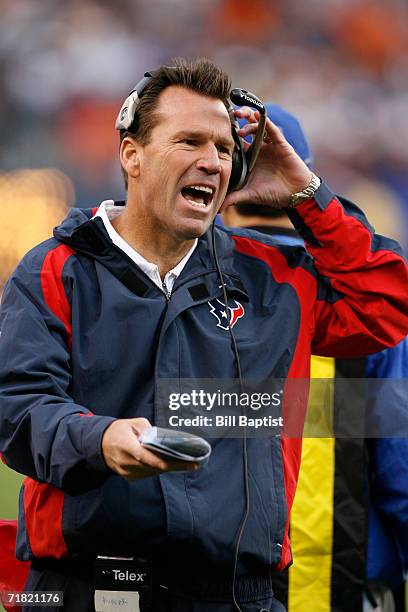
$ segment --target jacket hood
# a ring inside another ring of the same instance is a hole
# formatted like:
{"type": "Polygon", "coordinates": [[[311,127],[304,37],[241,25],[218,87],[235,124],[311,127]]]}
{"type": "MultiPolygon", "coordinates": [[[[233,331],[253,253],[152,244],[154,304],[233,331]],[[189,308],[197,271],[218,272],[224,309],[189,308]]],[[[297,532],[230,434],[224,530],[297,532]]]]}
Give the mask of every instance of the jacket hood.
{"type": "MultiPolygon", "coordinates": [[[[54,236],[56,239],[68,244],[68,241],[74,240],[73,236],[76,230],[83,224],[92,219],[98,210],[98,206],[86,209],[78,208],[72,208],[66,217],[61,223],[61,224],[54,228],[54,236]]],[[[116,205],[125,204],[124,202],[115,202],[116,205]]]]}

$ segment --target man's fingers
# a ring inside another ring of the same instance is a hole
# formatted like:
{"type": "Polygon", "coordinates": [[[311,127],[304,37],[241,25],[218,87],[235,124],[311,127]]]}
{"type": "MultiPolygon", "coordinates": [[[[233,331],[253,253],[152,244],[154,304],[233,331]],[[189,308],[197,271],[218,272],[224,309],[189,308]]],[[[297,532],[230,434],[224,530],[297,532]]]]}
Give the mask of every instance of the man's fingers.
{"type": "Polygon", "coordinates": [[[172,461],[162,461],[160,464],[160,468],[145,464],[139,464],[136,470],[134,465],[130,465],[124,469],[121,475],[128,480],[133,480],[148,477],[158,476],[163,473],[171,471],[193,471],[199,468],[198,463],[187,462],[176,460],[172,461]]]}
{"type": "Polygon", "coordinates": [[[268,117],[265,124],[265,132],[269,143],[278,144],[282,144],[287,143],[279,127],[274,124],[268,117]]]}
{"type": "Polygon", "coordinates": [[[168,469],[168,462],[164,458],[157,454],[147,449],[140,445],[140,447],[135,455],[135,460],[144,467],[148,468],[152,468],[156,470],[165,471],[168,469]]]}
{"type": "MultiPolygon", "coordinates": [[[[286,144],[286,141],[280,129],[267,118],[265,125],[265,130],[263,139],[265,144],[272,144],[277,145],[286,144]]],[[[238,130],[237,131],[240,137],[243,139],[248,136],[254,136],[258,129],[259,123],[257,119],[255,119],[251,122],[247,123],[238,130]]]]}
{"type": "Polygon", "coordinates": [[[139,438],[142,432],[151,427],[150,421],[143,418],[134,418],[132,419],[119,419],[111,423],[106,430],[102,439],[102,450],[105,461],[109,468],[121,476],[130,480],[158,475],[165,472],[175,470],[194,470],[198,465],[194,463],[171,460],[146,448],[140,443],[139,438]]]}
{"type": "Polygon", "coordinates": [[[251,134],[255,134],[258,128],[258,122],[254,123],[248,123],[238,130],[238,134],[242,137],[244,137],[251,134]]]}
{"type": "Polygon", "coordinates": [[[259,118],[259,112],[254,110],[249,107],[244,106],[234,111],[236,117],[243,119],[245,119],[250,123],[258,122],[259,118]]]}
{"type": "Polygon", "coordinates": [[[158,469],[161,471],[174,471],[194,470],[198,464],[196,463],[178,460],[168,459],[158,453],[142,447],[143,452],[138,459],[146,468],[151,468],[158,469]]]}
{"type": "Polygon", "coordinates": [[[146,448],[141,445],[134,454],[128,453],[126,463],[125,470],[129,472],[135,469],[142,469],[152,473],[172,471],[189,470],[194,470],[198,464],[190,462],[186,462],[179,460],[168,459],[146,448]]]}
{"type": "Polygon", "coordinates": [[[179,461],[171,461],[167,463],[166,469],[160,470],[155,469],[147,467],[140,467],[137,472],[131,469],[128,470],[122,474],[124,478],[131,481],[144,478],[158,476],[162,473],[165,473],[169,471],[193,471],[198,469],[198,464],[194,463],[179,461]]]}

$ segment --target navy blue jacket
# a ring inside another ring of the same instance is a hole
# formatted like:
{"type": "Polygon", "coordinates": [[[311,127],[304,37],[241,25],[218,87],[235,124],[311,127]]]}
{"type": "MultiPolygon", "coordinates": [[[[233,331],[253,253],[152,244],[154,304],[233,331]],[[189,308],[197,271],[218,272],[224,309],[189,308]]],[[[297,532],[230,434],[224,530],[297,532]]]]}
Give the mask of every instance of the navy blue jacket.
{"type": "MultiPolygon", "coordinates": [[[[236,537],[245,507],[241,439],[216,439],[209,463],[195,473],[171,473],[130,483],[108,470],[101,454],[101,436],[114,418],[146,417],[154,424],[159,407],[155,386],[159,378],[235,378],[238,372],[228,330],[219,327],[208,302],[222,297],[208,233],[203,236],[174,287],[170,301],[109,238],[100,219],[90,220],[95,211],[74,209],[50,239],[27,254],[5,288],[0,323],[0,450],[8,466],[27,475],[21,494],[17,550],[19,558],[54,557],[109,551],[154,550],[156,546],[176,547],[188,567],[189,559],[209,574],[230,576],[236,537]]],[[[243,306],[244,314],[233,325],[244,378],[308,378],[311,354],[357,356],[397,344],[408,332],[407,268],[394,242],[375,235],[361,212],[352,203],[340,203],[323,184],[313,198],[288,213],[308,247],[283,245],[277,239],[247,230],[216,229],[217,248],[229,298],[243,306]]],[[[262,573],[272,566],[284,568],[291,560],[288,536],[288,516],[295,491],[301,450],[300,439],[248,439],[251,510],[240,548],[239,573],[262,573]]]]}

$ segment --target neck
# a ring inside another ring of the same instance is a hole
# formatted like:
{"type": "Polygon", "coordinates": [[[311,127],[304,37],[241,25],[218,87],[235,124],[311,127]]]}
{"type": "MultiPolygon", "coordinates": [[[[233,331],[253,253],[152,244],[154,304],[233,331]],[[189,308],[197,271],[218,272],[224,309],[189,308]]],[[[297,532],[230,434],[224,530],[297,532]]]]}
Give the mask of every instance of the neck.
{"type": "Polygon", "coordinates": [[[166,274],[179,263],[192,247],[194,243],[194,239],[181,242],[174,241],[167,235],[157,231],[157,227],[152,224],[151,219],[138,213],[134,214],[127,205],[119,216],[112,220],[112,224],[114,228],[127,243],[148,261],[157,265],[161,279],[163,280],[166,274]]]}

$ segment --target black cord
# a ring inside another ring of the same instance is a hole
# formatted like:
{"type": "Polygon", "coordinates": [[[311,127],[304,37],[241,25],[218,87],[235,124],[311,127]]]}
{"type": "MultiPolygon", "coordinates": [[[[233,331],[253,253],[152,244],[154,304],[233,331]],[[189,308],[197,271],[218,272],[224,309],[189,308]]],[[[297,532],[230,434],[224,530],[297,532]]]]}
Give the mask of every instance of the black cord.
{"type": "MultiPolygon", "coordinates": [[[[238,612],[242,611],[236,599],[235,587],[240,545],[250,510],[249,484],[248,465],[247,434],[246,426],[244,427],[243,440],[243,463],[244,479],[245,507],[240,526],[237,539],[234,556],[234,563],[232,585],[232,595],[234,604],[238,612]]],[[[241,394],[244,393],[244,386],[238,349],[235,337],[231,326],[228,305],[228,299],[226,291],[222,272],[219,263],[216,246],[215,235],[215,219],[213,220],[211,231],[213,256],[218,275],[221,283],[223,294],[223,298],[227,313],[228,326],[236,361],[241,394]]],[[[244,415],[246,411],[243,407],[244,415]]]]}

